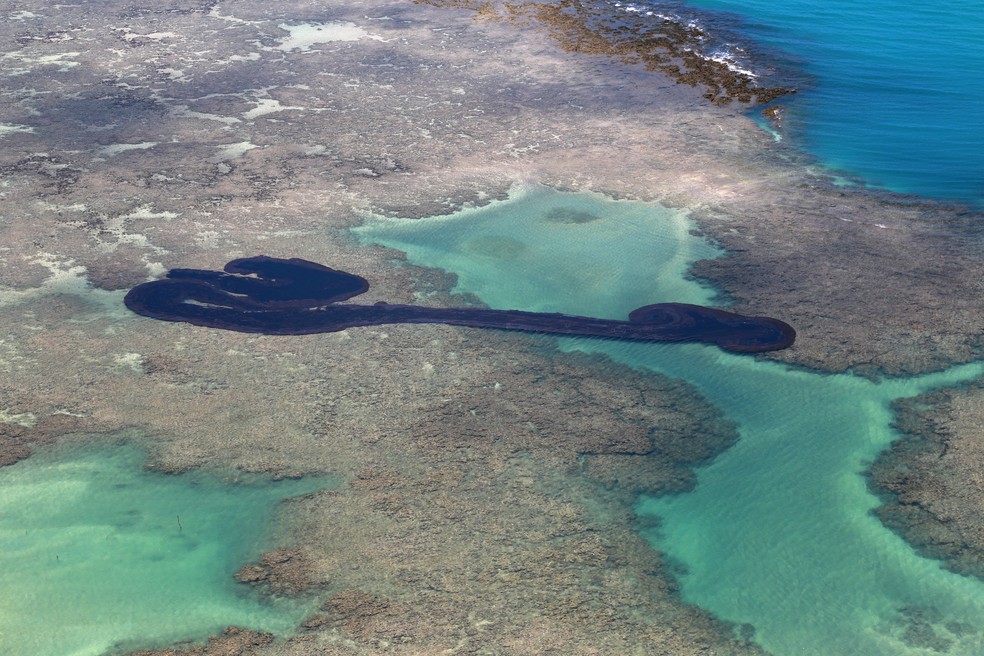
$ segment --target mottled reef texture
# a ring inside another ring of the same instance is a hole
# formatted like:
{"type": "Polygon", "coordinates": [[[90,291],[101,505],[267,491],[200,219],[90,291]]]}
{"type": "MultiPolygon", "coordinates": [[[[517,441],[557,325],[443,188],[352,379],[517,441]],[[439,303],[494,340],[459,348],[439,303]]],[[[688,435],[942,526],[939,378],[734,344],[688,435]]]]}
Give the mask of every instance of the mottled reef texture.
{"type": "MultiPolygon", "coordinates": [[[[241,570],[242,577],[277,594],[301,590],[323,597],[322,610],[290,641],[234,633],[190,653],[294,654],[461,653],[534,654],[748,654],[756,651],[727,628],[679,600],[661,559],[635,533],[630,503],[636,491],[677,492],[694,484],[692,465],[718,454],[736,435],[690,388],[599,361],[554,353],[549,339],[437,326],[388,326],[289,338],[251,336],[158,322],[134,316],[122,307],[123,290],[174,267],[210,269],[255,253],[323,262],[372,279],[366,300],[453,306],[475,301],[451,295],[452,277],[406,265],[394,251],[353,245],[346,230],[369,212],[414,219],[502,197],[514,183],[530,181],[689,208],[701,229],[731,251],[728,257],[698,265],[697,274],[715,282],[739,312],[780,317],[798,329],[797,346],[773,357],[821,369],[903,374],[980,358],[983,263],[972,237],[954,238],[974,218],[959,210],[841,187],[755,126],[742,112],[781,91],[782,84],[758,91],[723,68],[682,49],[703,35],[672,21],[643,29],[633,16],[613,24],[608,3],[416,3],[409,0],[279,1],[129,0],[67,4],[20,0],[0,12],[0,461],[13,463],[44,442],[130,434],[149,443],[154,468],[169,472],[209,464],[288,475],[331,472],[348,484],[285,507],[284,548],[241,570]]],[[[931,503],[956,504],[969,519],[973,498],[936,490],[931,503]]],[[[955,426],[978,417],[967,405],[952,404],[955,426]]],[[[961,467],[981,462],[967,448],[961,467]]]]}
{"type": "Polygon", "coordinates": [[[878,458],[870,472],[872,487],[884,497],[885,503],[877,511],[879,517],[927,556],[940,559],[953,571],[984,579],[984,527],[980,524],[984,511],[984,417],[984,384],[978,384],[958,389],[943,390],[897,403],[897,427],[904,436],[878,458]]]}
{"type": "MultiPolygon", "coordinates": [[[[296,411],[282,418],[290,438],[203,435],[198,452],[189,454],[189,445],[166,439],[157,445],[158,457],[179,467],[225,458],[229,454],[201,452],[203,445],[225,444],[243,469],[286,475],[329,469],[346,484],[291,504],[285,512],[293,547],[274,550],[239,571],[237,579],[275,594],[312,593],[323,597],[322,610],[305,620],[299,635],[258,652],[265,654],[428,654],[457,649],[461,653],[555,654],[590,653],[750,654],[757,651],[702,612],[678,602],[661,558],[635,531],[630,502],[639,491],[662,493],[690,490],[695,481],[691,466],[714,456],[736,439],[733,427],[679,382],[638,373],[594,356],[550,354],[547,341],[516,334],[493,342],[443,327],[399,327],[342,336],[346,350],[324,351],[314,337],[268,354],[276,361],[258,367],[270,380],[284,379],[284,365],[303,381],[308,375],[358,381],[357,386],[323,385],[293,392],[296,411]],[[395,373],[390,362],[399,353],[405,370],[395,373]]],[[[244,379],[241,361],[217,373],[229,386],[212,393],[233,399],[261,381],[244,379]]],[[[141,378],[141,398],[167,390],[178,369],[156,365],[141,378]]],[[[219,332],[225,350],[250,348],[267,339],[219,332]]],[[[165,324],[152,324],[147,340],[151,344],[168,331],[165,324]]],[[[268,393],[288,396],[279,386],[268,393]]]]}
{"type": "Polygon", "coordinates": [[[312,578],[312,556],[302,549],[281,547],[270,551],[262,555],[257,563],[243,566],[235,575],[237,581],[254,586],[262,586],[266,592],[276,595],[295,595],[310,588],[315,582],[312,578]]]}
{"type": "Polygon", "coordinates": [[[211,637],[205,645],[180,645],[164,650],[135,652],[130,656],[255,656],[263,653],[261,649],[270,645],[273,641],[273,636],[268,633],[260,633],[229,626],[221,635],[211,637]]]}
{"type": "Polygon", "coordinates": [[[795,92],[794,88],[779,86],[763,86],[752,76],[738,70],[728,62],[711,56],[710,34],[696,22],[671,17],[657,18],[643,12],[634,13],[613,11],[611,4],[578,0],[507,2],[489,2],[485,0],[415,0],[420,3],[440,7],[470,9],[486,20],[499,20],[533,28],[546,34],[566,52],[615,58],[623,64],[641,67],[650,72],[658,72],[678,82],[702,89],[704,98],[716,104],[725,105],[735,101],[743,103],[766,103],[786,94],[795,92]]]}

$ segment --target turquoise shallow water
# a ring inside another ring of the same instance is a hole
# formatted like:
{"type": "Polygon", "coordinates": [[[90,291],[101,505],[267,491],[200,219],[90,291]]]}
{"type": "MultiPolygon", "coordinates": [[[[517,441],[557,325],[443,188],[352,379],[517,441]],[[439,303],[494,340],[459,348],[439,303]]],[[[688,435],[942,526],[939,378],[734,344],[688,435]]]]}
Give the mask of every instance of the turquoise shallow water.
{"type": "Polygon", "coordinates": [[[0,656],[99,656],[117,648],[161,646],[187,638],[203,639],[233,624],[282,634],[292,632],[310,608],[299,602],[265,602],[233,579],[234,572],[267,549],[272,516],[280,500],[326,486],[327,481],[305,480],[272,483],[258,478],[241,480],[235,484],[201,472],[166,475],[143,470],[144,452],[126,444],[41,452],[0,472],[0,656]]]}
{"type": "Polygon", "coordinates": [[[649,537],[684,564],[684,598],[710,609],[722,617],[756,626],[756,639],[775,654],[857,655],[868,656],[910,653],[903,634],[907,627],[901,610],[911,607],[941,613],[947,619],[933,628],[939,638],[955,640],[954,653],[984,654],[981,634],[962,636],[963,644],[942,623],[956,621],[979,627],[984,616],[984,584],[941,570],[937,562],[921,558],[868,512],[878,502],[868,491],[863,476],[867,463],[892,440],[890,400],[984,375],[979,363],[916,379],[876,383],[847,375],[822,376],[692,347],[654,351],[606,343],[602,349],[617,360],[667,373],[695,384],[708,400],[741,426],[740,442],[699,473],[697,489],[689,495],[641,499],[638,512],[659,517],[663,525],[649,537]]]}
{"type": "MultiPolygon", "coordinates": [[[[741,441],[699,472],[699,484],[692,494],[639,500],[639,514],[659,517],[661,525],[646,536],[681,565],[682,596],[728,620],[755,626],[755,639],[776,655],[860,656],[928,654],[925,644],[947,645],[951,654],[984,654],[984,583],[941,570],[938,563],[921,557],[869,513],[876,503],[863,478],[866,464],[892,441],[890,400],[984,375],[984,362],[923,377],[877,382],[848,375],[821,375],[697,345],[648,345],[584,339],[560,340],[561,349],[600,352],[634,367],[662,372],[688,381],[740,426],[741,441]]],[[[621,319],[636,306],[667,300],[708,304],[714,291],[684,277],[689,260],[715,256],[719,251],[691,233],[685,214],[656,206],[535,187],[516,192],[511,200],[449,216],[417,221],[375,220],[356,230],[358,238],[404,251],[412,263],[439,267],[459,274],[459,291],[474,292],[495,308],[553,311],[621,319]],[[582,214],[597,220],[559,223],[550,217],[582,214]],[[618,246],[594,240],[618,233],[618,246]],[[475,244],[499,244],[476,253],[475,244]]]]}
{"type": "MultiPolygon", "coordinates": [[[[868,184],[928,197],[959,200],[984,208],[984,69],[984,4],[976,0],[953,0],[945,2],[906,2],[902,0],[786,0],[686,0],[685,5],[727,13],[710,19],[712,26],[773,50],[772,55],[790,71],[808,78],[799,82],[800,94],[780,100],[787,105],[787,122],[793,142],[818,156],[825,165],[862,177],[868,184]]],[[[620,4],[671,13],[681,3],[658,0],[620,4]]],[[[741,59],[741,53],[733,46],[729,49],[741,59]]]]}

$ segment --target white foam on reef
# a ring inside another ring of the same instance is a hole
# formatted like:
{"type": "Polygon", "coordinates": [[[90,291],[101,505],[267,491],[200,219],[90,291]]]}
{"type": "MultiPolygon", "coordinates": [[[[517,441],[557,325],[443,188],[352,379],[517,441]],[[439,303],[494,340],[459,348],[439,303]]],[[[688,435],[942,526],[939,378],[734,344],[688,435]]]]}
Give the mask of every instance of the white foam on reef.
{"type": "Polygon", "coordinates": [[[262,56],[257,52],[250,52],[245,55],[232,55],[225,59],[217,60],[213,63],[221,65],[229,64],[238,62],[259,61],[262,56]]]}
{"type": "Polygon", "coordinates": [[[278,87],[266,87],[259,89],[252,89],[248,91],[255,93],[255,99],[249,101],[255,104],[254,108],[242,113],[243,119],[250,120],[269,114],[289,110],[305,110],[306,107],[282,105],[279,100],[270,97],[269,93],[271,89],[275,89],[278,87]]]}
{"type": "Polygon", "coordinates": [[[0,373],[9,373],[18,370],[22,370],[28,367],[32,366],[32,362],[23,352],[19,344],[13,340],[0,338],[0,373]]]}
{"type": "Polygon", "coordinates": [[[180,38],[181,35],[173,32],[158,32],[143,34],[135,33],[129,28],[125,28],[122,32],[122,38],[128,41],[132,41],[145,39],[150,40],[160,40],[172,38],[180,38]]]}
{"type": "Polygon", "coordinates": [[[260,21],[252,21],[239,18],[232,15],[220,13],[218,7],[213,7],[207,16],[225,21],[239,24],[254,25],[260,24],[260,21]]]}
{"type": "Polygon", "coordinates": [[[752,78],[758,78],[757,74],[739,64],[739,58],[731,51],[727,49],[716,51],[709,55],[702,55],[706,60],[713,61],[726,65],[732,71],[746,76],[752,78]]]}
{"type": "Polygon", "coordinates": [[[32,57],[22,52],[16,51],[0,55],[0,61],[4,62],[4,67],[8,76],[24,75],[32,72],[36,67],[45,66],[57,66],[57,72],[66,72],[75,67],[79,66],[80,62],[70,60],[83,54],[77,51],[32,57]],[[20,62],[22,66],[17,68],[10,65],[15,61],[20,62]]]}
{"type": "Polygon", "coordinates": [[[627,13],[635,13],[656,18],[667,21],[672,21],[676,22],[680,20],[679,16],[663,13],[649,9],[644,9],[630,3],[615,2],[612,6],[627,13]]]}
{"type": "Polygon", "coordinates": [[[98,149],[96,154],[98,158],[110,158],[122,153],[134,150],[142,150],[152,148],[160,142],[140,142],[142,143],[129,144],[121,143],[108,145],[98,149]]]}
{"type": "Polygon", "coordinates": [[[126,352],[113,355],[114,364],[118,367],[136,373],[143,373],[144,356],[142,354],[133,352],[126,352]]]}
{"type": "Polygon", "coordinates": [[[195,119],[210,120],[227,124],[226,128],[233,124],[242,122],[240,118],[229,116],[224,116],[191,110],[187,105],[180,104],[171,106],[168,114],[168,118],[190,118],[195,119]]]}
{"type": "MultiPolygon", "coordinates": [[[[713,61],[727,66],[731,71],[753,79],[759,77],[753,71],[741,65],[741,58],[733,49],[741,49],[729,43],[726,47],[707,54],[691,49],[689,50],[707,61],[713,61]]],[[[643,8],[631,3],[614,2],[613,7],[627,13],[649,16],[665,21],[669,21],[682,24],[688,28],[697,30],[701,33],[695,40],[702,42],[706,41],[705,29],[698,21],[691,19],[684,23],[682,18],[677,15],[662,13],[643,8]]]]}
{"type": "Polygon", "coordinates": [[[68,205],[62,205],[54,203],[49,203],[45,201],[38,201],[37,206],[44,211],[55,212],[83,212],[89,207],[83,203],[76,203],[68,205]]]}
{"type": "Polygon", "coordinates": [[[147,256],[143,256],[142,260],[147,268],[148,274],[147,280],[152,280],[164,277],[169,269],[159,262],[150,261],[147,256]]]}
{"type": "Polygon", "coordinates": [[[248,141],[220,146],[216,155],[208,159],[209,162],[217,163],[226,162],[240,157],[250,150],[260,147],[248,141]]]}
{"type": "Polygon", "coordinates": [[[627,13],[638,13],[643,15],[656,17],[665,20],[674,20],[674,17],[651,10],[640,8],[632,4],[625,5],[620,2],[616,2],[613,6],[627,13]]]}
{"type": "Polygon", "coordinates": [[[107,252],[114,252],[119,245],[130,244],[160,254],[166,254],[166,250],[151,243],[146,235],[127,231],[127,223],[132,220],[169,220],[179,217],[176,213],[167,211],[155,212],[150,204],[139,207],[129,213],[108,217],[103,217],[99,238],[107,252]],[[109,236],[113,240],[105,240],[104,236],[109,236]]]}
{"type": "Polygon", "coordinates": [[[23,427],[30,428],[37,424],[37,418],[35,414],[29,412],[23,413],[15,413],[7,409],[0,408],[0,423],[19,425],[23,427]]]}
{"type": "Polygon", "coordinates": [[[305,109],[301,107],[283,106],[278,100],[271,98],[260,98],[255,101],[256,105],[253,109],[247,111],[242,114],[244,119],[251,120],[269,114],[291,109],[305,109]]]}
{"type": "Polygon", "coordinates": [[[13,133],[32,133],[36,131],[33,127],[15,124],[0,123],[0,138],[13,133]]]}
{"type": "Polygon", "coordinates": [[[287,52],[296,51],[307,52],[316,44],[340,41],[355,41],[366,38],[382,41],[382,37],[371,34],[354,23],[348,22],[331,22],[324,23],[279,24],[278,27],[288,32],[289,36],[279,39],[280,43],[275,49],[287,52]]]}
{"type": "Polygon", "coordinates": [[[118,315],[125,314],[125,308],[122,304],[122,297],[126,291],[110,291],[94,288],[85,276],[86,268],[76,264],[74,259],[61,257],[55,254],[43,252],[32,258],[24,257],[27,262],[40,265],[49,270],[50,274],[40,286],[23,290],[19,290],[0,286],[0,307],[10,307],[29,302],[38,302],[41,298],[58,295],[66,295],[82,298],[89,304],[96,307],[100,313],[118,315]]]}

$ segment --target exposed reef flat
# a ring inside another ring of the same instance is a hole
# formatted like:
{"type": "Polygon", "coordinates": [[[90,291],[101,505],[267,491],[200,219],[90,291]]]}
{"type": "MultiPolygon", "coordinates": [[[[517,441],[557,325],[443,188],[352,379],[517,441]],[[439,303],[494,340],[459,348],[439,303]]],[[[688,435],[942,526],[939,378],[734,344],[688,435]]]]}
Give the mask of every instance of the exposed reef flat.
{"type": "Polygon", "coordinates": [[[927,556],[940,559],[953,571],[984,579],[984,527],[980,524],[984,511],[984,477],[981,465],[984,460],[984,382],[966,387],[943,390],[897,403],[897,427],[904,435],[877,459],[870,472],[872,487],[884,496],[886,502],[876,511],[883,522],[896,531],[927,556]]]}
{"type": "Polygon", "coordinates": [[[506,2],[489,2],[485,0],[415,0],[421,3],[438,7],[471,9],[485,20],[501,20],[542,30],[565,51],[582,55],[597,55],[616,58],[626,65],[639,66],[650,72],[658,72],[678,82],[702,89],[704,98],[716,104],[743,103],[767,103],[783,95],[795,92],[794,88],[782,86],[764,86],[757,81],[754,75],[708,52],[709,34],[695,22],[667,16],[653,16],[657,12],[619,11],[611,3],[579,0],[506,2]]]}
{"type": "Polygon", "coordinates": [[[849,192],[818,191],[809,198],[792,199],[777,190],[757,190],[773,199],[772,211],[759,211],[746,205],[745,220],[726,219],[710,208],[700,222],[731,254],[725,259],[698,263],[694,273],[712,280],[737,298],[739,311],[752,305],[781,303],[788,313],[783,317],[797,327],[799,346],[775,358],[823,370],[897,376],[941,369],[952,363],[978,360],[984,352],[984,336],[979,327],[984,306],[977,281],[965,274],[982,270],[981,242],[966,234],[961,223],[981,220],[953,208],[929,206],[893,198],[867,202],[849,192]],[[797,227],[787,232],[783,220],[795,220],[797,227]]]}
{"type": "MultiPolygon", "coordinates": [[[[324,385],[316,396],[295,395],[307,440],[293,463],[279,454],[286,440],[249,445],[240,437],[227,446],[265,457],[249,466],[297,472],[299,468],[327,468],[348,480],[346,485],[291,504],[285,511],[297,549],[279,549],[240,571],[239,579],[278,595],[312,590],[325,598],[320,611],[306,620],[299,635],[256,653],[315,654],[433,653],[456,647],[519,654],[590,652],[623,653],[655,644],[671,653],[758,653],[707,615],[674,599],[675,586],[659,576],[664,562],[635,531],[630,503],[639,488],[608,463],[650,463],[645,490],[682,491],[695,484],[691,465],[713,456],[736,439],[734,428],[681,383],[641,374],[591,356],[541,354],[537,339],[516,334],[494,342],[442,327],[396,326],[382,333],[350,334],[344,351],[293,350],[290,365],[297,372],[330,371],[332,379],[359,381],[351,387],[324,385]],[[394,374],[391,363],[398,352],[406,370],[394,374]],[[431,334],[422,344],[421,328],[431,334]]],[[[187,447],[164,440],[165,457],[181,458],[187,447]]],[[[150,389],[160,389],[155,372],[143,380],[150,389]]],[[[237,349],[244,336],[229,332],[237,349]]]]}
{"type": "Polygon", "coordinates": [[[627,503],[634,491],[680,491],[694,483],[689,463],[714,456],[736,436],[692,390],[605,364],[549,355],[549,340],[436,326],[369,327],[324,336],[266,337],[165,324],[132,316],[122,305],[123,291],[176,267],[208,269],[257,252],[334,263],[374,280],[366,299],[449,307],[475,300],[451,296],[453,278],[406,265],[393,250],[356,247],[346,231],[370,212],[413,219],[503,197],[518,180],[650,200],[691,210],[703,231],[730,250],[729,257],[701,265],[698,272],[721,286],[743,314],[780,316],[798,329],[799,343],[776,358],[829,370],[922,371],[980,357],[981,257],[949,236],[973,218],[955,209],[837,187],[748,121],[739,103],[709,103],[705,86],[692,87],[615,54],[584,54],[542,37],[552,22],[487,20],[479,12],[393,0],[330,2],[116,2],[71,6],[24,0],[0,24],[4,60],[0,80],[0,169],[4,215],[0,227],[0,430],[6,463],[25,456],[35,443],[138,427],[155,438],[150,466],[170,472],[212,463],[287,476],[332,472],[351,484],[283,509],[296,526],[287,544],[311,556],[310,588],[326,595],[319,618],[293,640],[236,648],[266,654],[430,653],[455,648],[511,653],[757,653],[711,617],[678,601],[661,560],[635,533],[627,503]]]}
{"type": "Polygon", "coordinates": [[[485,20],[476,12],[397,2],[333,9],[333,18],[361,22],[367,36],[354,41],[327,41],[297,52],[278,49],[287,32],[276,25],[312,20],[307,9],[281,4],[276,17],[238,5],[241,15],[224,14],[220,4],[198,14],[125,10],[109,18],[102,37],[68,11],[60,20],[63,38],[42,39],[37,20],[4,28],[24,43],[16,56],[35,63],[14,74],[5,97],[21,130],[5,133],[2,166],[11,183],[5,194],[12,209],[5,237],[19,255],[3,263],[3,279],[16,289],[38,287],[62,261],[56,253],[69,253],[109,290],[136,283],[164,268],[207,264],[209,252],[268,253],[270,236],[336,230],[357,220],[353,206],[406,216],[425,215],[499,195],[518,179],[533,179],[572,189],[590,189],[692,208],[701,227],[731,251],[731,256],[698,268],[736,301],[740,313],[763,314],[783,306],[802,337],[797,346],[775,357],[824,369],[866,368],[901,375],[978,357],[982,339],[973,322],[981,308],[976,282],[984,265],[971,247],[963,250],[946,236],[974,218],[951,208],[837,188],[780,147],[737,111],[708,105],[701,91],[613,57],[569,53],[511,22],[485,20]],[[196,16],[221,29],[223,40],[206,39],[196,16]],[[214,70],[189,54],[195,47],[212,49],[214,70]],[[167,16],[171,37],[152,30],[153,16],[167,16]],[[79,88],[77,96],[52,95],[55,82],[79,88]],[[174,255],[192,246],[199,260],[175,262],[174,255]],[[152,147],[105,151],[109,145],[152,143],[152,147]],[[83,33],[90,50],[72,50],[83,33]],[[101,52],[110,59],[81,65],[101,52]]]}

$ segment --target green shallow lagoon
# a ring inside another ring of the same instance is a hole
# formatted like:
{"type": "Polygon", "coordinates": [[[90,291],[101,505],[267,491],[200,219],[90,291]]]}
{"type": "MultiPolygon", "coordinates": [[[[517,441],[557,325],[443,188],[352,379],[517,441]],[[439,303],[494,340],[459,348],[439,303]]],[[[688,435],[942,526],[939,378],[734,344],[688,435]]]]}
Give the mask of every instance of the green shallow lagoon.
{"type": "MultiPolygon", "coordinates": [[[[660,518],[646,536],[679,565],[683,597],[729,621],[754,627],[754,639],[777,656],[895,656],[942,653],[973,655],[984,654],[984,583],[943,570],[936,561],[923,558],[869,513],[878,500],[867,491],[864,473],[871,459],[892,441],[890,401],[984,376],[984,363],[967,364],[938,374],[877,382],[854,376],[813,373],[700,345],[658,345],[583,339],[561,339],[560,348],[604,353],[617,361],[686,380],[739,426],[741,440],[700,472],[696,491],[681,496],[639,499],[638,514],[660,518]]],[[[440,268],[459,275],[457,291],[474,293],[493,308],[550,311],[623,319],[634,307],[664,301],[712,304],[714,291],[685,276],[689,263],[721,252],[693,233],[685,213],[649,204],[610,200],[598,195],[563,193],[539,186],[517,190],[508,200],[448,216],[416,221],[374,219],[354,231],[362,241],[382,244],[404,252],[413,264],[440,268]],[[558,222],[550,218],[558,214],[598,216],[598,220],[558,222]],[[468,247],[475,244],[510,244],[501,250],[468,247]]],[[[782,307],[772,313],[782,319],[782,307]]]]}
{"type": "Polygon", "coordinates": [[[299,602],[265,600],[232,578],[235,572],[268,548],[273,515],[281,500],[328,486],[326,479],[306,479],[277,482],[240,474],[235,482],[199,470],[172,476],[144,469],[145,452],[129,443],[44,450],[14,465],[0,469],[0,652],[4,656],[92,656],[166,645],[186,638],[203,639],[232,625],[283,634],[292,632],[311,608],[299,602]]]}

